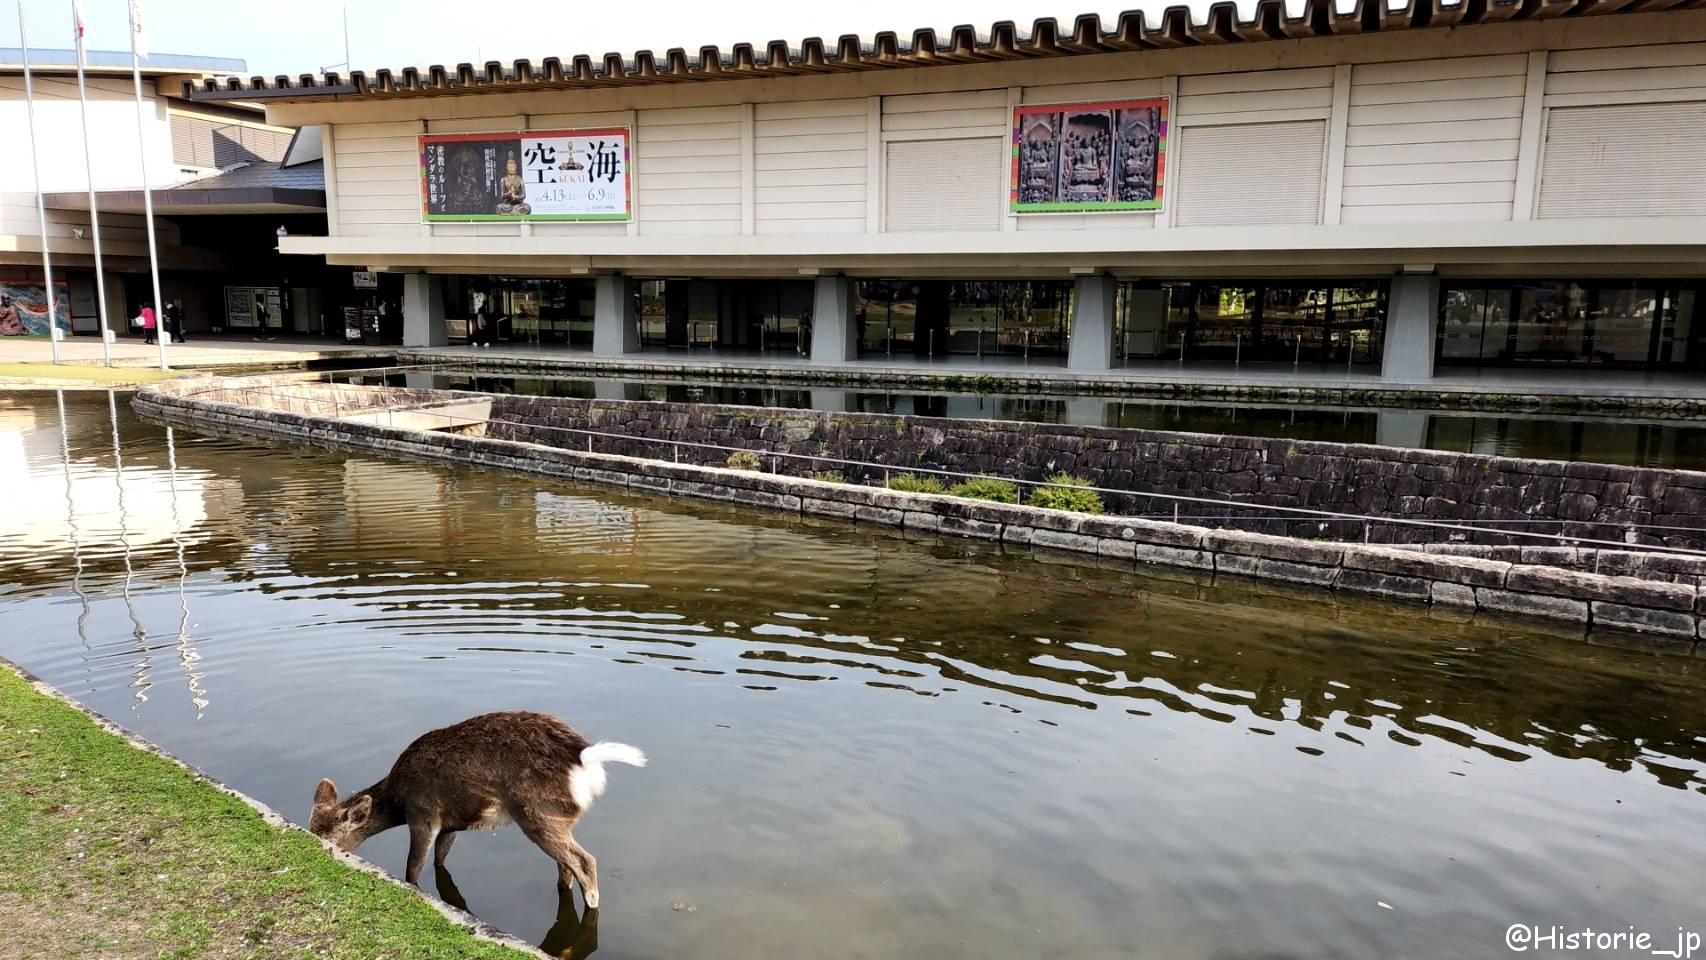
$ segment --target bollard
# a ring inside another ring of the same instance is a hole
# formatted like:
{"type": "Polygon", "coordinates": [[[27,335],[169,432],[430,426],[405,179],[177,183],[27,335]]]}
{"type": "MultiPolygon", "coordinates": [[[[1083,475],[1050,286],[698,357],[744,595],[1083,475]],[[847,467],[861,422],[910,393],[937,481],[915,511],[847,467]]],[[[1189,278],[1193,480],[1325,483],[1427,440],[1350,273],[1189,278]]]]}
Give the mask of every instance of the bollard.
{"type": "Polygon", "coordinates": [[[1235,369],[1241,365],[1241,353],[1242,333],[1236,334],[1235,343],[1235,369]]]}

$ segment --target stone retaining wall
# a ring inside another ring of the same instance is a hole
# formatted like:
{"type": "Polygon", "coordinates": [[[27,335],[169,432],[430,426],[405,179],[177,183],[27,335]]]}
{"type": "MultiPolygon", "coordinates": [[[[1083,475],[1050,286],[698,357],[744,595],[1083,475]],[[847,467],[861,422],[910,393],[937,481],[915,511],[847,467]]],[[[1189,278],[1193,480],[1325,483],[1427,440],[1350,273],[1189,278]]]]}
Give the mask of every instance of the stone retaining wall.
{"type": "Polygon", "coordinates": [[[1126,371],[1101,375],[1059,368],[1034,367],[960,374],[930,368],[884,367],[880,362],[835,366],[790,367],[707,354],[614,358],[571,353],[527,357],[495,355],[447,356],[444,352],[401,349],[394,354],[398,364],[474,366],[484,373],[649,378],[710,377],[723,380],[771,384],[845,388],[1023,394],[1055,394],[1160,398],[1168,400],[1368,407],[1422,407],[1430,409],[1517,412],[1569,412],[1607,416],[1621,415],[1660,418],[1692,418],[1706,415],[1706,396],[1624,396],[1609,390],[1569,393],[1502,391],[1495,385],[1384,386],[1379,384],[1302,386],[1258,379],[1211,382],[1143,378],[1142,372],[1126,371]]]}
{"type": "MultiPolygon", "coordinates": [[[[1501,544],[1534,543],[1528,538],[1397,524],[1374,524],[1365,535],[1361,521],[1337,521],[1262,511],[1260,507],[1290,507],[1398,519],[1497,524],[1503,528],[1622,543],[1706,548],[1706,473],[1500,457],[1368,445],[1067,425],[712,405],[506,395],[493,404],[494,436],[544,444],[585,446],[587,438],[552,428],[590,430],[635,437],[886,464],[896,470],[933,469],[1037,482],[1056,470],[1082,475],[1098,487],[1133,491],[1131,496],[1111,496],[1110,509],[1132,515],[1171,516],[1177,502],[1148,494],[1204,497],[1250,504],[1250,509],[1184,503],[1179,509],[1200,521],[1292,536],[1411,544],[1430,540],[1501,544]],[[1675,527],[1658,537],[1635,533],[1632,524],[1675,527]]],[[[602,438],[593,443],[596,450],[639,457],[676,456],[660,443],[602,438]]],[[[852,480],[869,480],[876,471],[782,459],[775,469],[800,475],[840,468],[852,480]]],[[[683,462],[723,463],[727,453],[681,448],[683,462]]]]}
{"type": "Polygon", "coordinates": [[[1182,568],[1206,577],[1251,577],[1407,600],[1468,612],[1478,610],[1646,633],[1689,645],[1702,635],[1706,598],[1701,582],[1668,582],[1572,570],[1508,560],[1369,545],[1325,542],[1119,516],[1096,516],[705,465],[655,460],[505,438],[402,429],[209,399],[170,382],[141,391],[132,403],[140,412],[193,426],[312,442],[330,446],[529,472],[653,493],[676,494],[939,535],[967,536],[1024,548],[1062,550],[1097,557],[1099,563],[1135,570],[1157,567],[1182,568]]]}

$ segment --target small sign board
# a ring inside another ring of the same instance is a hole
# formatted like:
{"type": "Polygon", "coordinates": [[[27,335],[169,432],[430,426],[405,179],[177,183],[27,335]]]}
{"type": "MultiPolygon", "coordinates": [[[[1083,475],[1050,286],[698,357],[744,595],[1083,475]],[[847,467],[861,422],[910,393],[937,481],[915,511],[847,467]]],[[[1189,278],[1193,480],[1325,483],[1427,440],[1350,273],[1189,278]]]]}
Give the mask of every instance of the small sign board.
{"type": "Polygon", "coordinates": [[[353,272],[353,285],[355,289],[378,289],[379,284],[377,271],[357,270],[353,272]]]}

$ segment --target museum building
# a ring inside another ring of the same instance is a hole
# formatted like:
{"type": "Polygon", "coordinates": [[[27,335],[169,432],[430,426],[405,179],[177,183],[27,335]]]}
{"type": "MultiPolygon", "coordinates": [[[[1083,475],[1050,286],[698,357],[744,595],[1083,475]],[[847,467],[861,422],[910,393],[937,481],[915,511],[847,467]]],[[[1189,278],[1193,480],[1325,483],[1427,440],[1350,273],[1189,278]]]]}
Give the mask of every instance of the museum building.
{"type": "Polygon", "coordinates": [[[1706,2],[1416,1],[1406,8],[1312,0],[1297,8],[1262,0],[1248,21],[1223,2],[1197,23],[1180,7],[1150,23],[1139,13],[934,32],[634,54],[185,84],[192,103],[259,102],[277,127],[319,127],[325,174],[327,235],[282,237],[279,251],[400,276],[406,344],[431,347],[459,341],[547,344],[604,355],[673,350],[803,357],[822,363],[962,357],[1101,370],[1239,365],[1371,373],[1414,384],[1456,368],[1561,368],[1578,377],[1613,370],[1686,374],[1706,368],[1706,323],[1695,318],[1706,247],[1706,2]]]}

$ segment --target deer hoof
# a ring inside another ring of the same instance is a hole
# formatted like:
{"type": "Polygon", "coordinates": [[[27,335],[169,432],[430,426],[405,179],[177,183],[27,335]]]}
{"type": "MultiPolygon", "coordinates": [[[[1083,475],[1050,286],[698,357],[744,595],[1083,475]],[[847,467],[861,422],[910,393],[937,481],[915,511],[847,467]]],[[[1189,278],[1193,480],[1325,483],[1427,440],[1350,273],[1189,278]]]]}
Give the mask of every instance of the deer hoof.
{"type": "Polygon", "coordinates": [[[594,889],[584,891],[584,896],[587,908],[597,909],[599,907],[600,899],[598,890],[594,889]]]}

